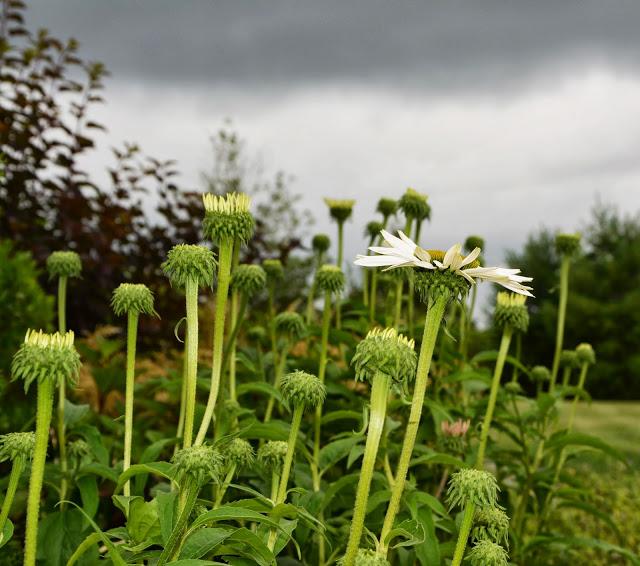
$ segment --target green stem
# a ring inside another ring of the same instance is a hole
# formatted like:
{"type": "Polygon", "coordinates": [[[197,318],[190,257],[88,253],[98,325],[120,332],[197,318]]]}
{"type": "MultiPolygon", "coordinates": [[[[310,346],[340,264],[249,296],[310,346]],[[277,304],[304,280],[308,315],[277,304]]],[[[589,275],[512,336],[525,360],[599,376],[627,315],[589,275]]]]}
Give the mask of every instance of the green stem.
{"type": "Polygon", "coordinates": [[[461,523],[458,537],[452,561],[450,566],[460,566],[463,559],[469,535],[473,522],[475,510],[475,504],[471,502],[468,502],[465,508],[463,518],[461,523]]]}
{"type": "Polygon", "coordinates": [[[25,466],[23,458],[18,457],[13,461],[7,488],[0,512],[0,537],[1,537],[12,506],[13,501],[16,493],[20,478],[25,466]]]}
{"type": "Polygon", "coordinates": [[[197,382],[198,330],[198,283],[196,279],[191,278],[187,280],[185,287],[186,303],[187,333],[189,338],[186,343],[187,353],[187,371],[185,405],[185,413],[183,443],[184,448],[192,446],[196,397],[197,382]]]}
{"type": "MultiPolygon", "coordinates": [[[[316,285],[315,273],[309,290],[307,302],[307,306],[306,319],[307,325],[311,324],[313,319],[314,309],[313,303],[315,298],[317,286],[316,285]]],[[[324,253],[318,252],[316,259],[315,272],[322,266],[324,261],[324,253]]]]}
{"type": "MultiPolygon", "coordinates": [[[[344,234],[344,222],[338,222],[338,255],[337,264],[340,269],[342,269],[343,263],[344,234]]],[[[336,329],[341,329],[342,314],[341,305],[341,300],[340,296],[336,296],[336,329]]]]}
{"type": "MultiPolygon", "coordinates": [[[[284,347],[281,353],[274,380],[274,389],[279,390],[282,377],[286,366],[287,358],[287,347],[284,347]]],[[[274,407],[275,399],[273,396],[270,396],[268,402],[264,418],[264,424],[270,421],[274,407]]]]}
{"type": "Polygon", "coordinates": [[[211,385],[205,413],[196,437],[195,444],[199,445],[203,443],[212,420],[220,387],[222,368],[226,307],[231,274],[231,266],[233,251],[233,240],[225,239],[220,242],[219,249],[217,282],[214,325],[211,385]]]}
{"type": "MultiPolygon", "coordinates": [[[[519,332],[516,336],[516,359],[521,363],[522,349],[522,333],[519,332]]],[[[518,366],[514,366],[513,370],[512,379],[513,384],[518,382],[519,374],[518,366]]]]}
{"type": "Polygon", "coordinates": [[[271,488],[270,499],[274,504],[277,496],[279,486],[280,476],[277,471],[273,470],[272,475],[271,488]]]}
{"type": "MultiPolygon", "coordinates": [[[[133,311],[128,313],[127,350],[126,384],[125,399],[125,420],[124,453],[123,472],[129,469],[131,462],[131,456],[133,429],[133,409],[134,397],[135,375],[135,363],[138,320],[138,312],[133,311]]],[[[130,482],[127,481],[123,489],[123,494],[130,497],[130,482]]]]}
{"type": "Polygon", "coordinates": [[[35,441],[29,486],[25,535],[25,547],[24,566],[36,566],[37,539],[40,503],[49,434],[53,410],[54,382],[48,375],[38,382],[35,441]]]}
{"type": "MultiPolygon", "coordinates": [[[[186,397],[187,375],[187,362],[188,340],[188,335],[185,331],[185,338],[184,343],[185,345],[183,355],[183,365],[182,378],[180,402],[180,408],[178,424],[176,434],[177,439],[182,437],[184,429],[186,397]]],[[[179,448],[178,444],[176,444],[174,454],[179,448]]]]}
{"type": "Polygon", "coordinates": [[[222,369],[224,374],[229,368],[230,376],[230,381],[229,385],[230,391],[230,398],[235,400],[235,379],[236,357],[236,350],[237,338],[240,329],[243,323],[248,303],[248,297],[242,293],[238,308],[237,299],[235,301],[232,293],[232,303],[237,303],[234,305],[232,304],[232,314],[231,319],[232,329],[228,339],[227,345],[224,351],[222,369]]]}
{"type": "MultiPolygon", "coordinates": [[[[60,494],[61,508],[64,510],[67,491],[68,489],[68,466],[66,446],[65,410],[66,392],[66,380],[61,380],[59,385],[57,415],[57,430],[61,475],[60,494]]],[[[68,280],[66,276],[60,276],[58,282],[58,331],[62,334],[66,332],[66,307],[67,285],[68,280]]]]}
{"type": "Polygon", "coordinates": [[[464,360],[466,361],[467,357],[468,347],[468,342],[471,332],[473,325],[473,317],[475,309],[477,298],[477,285],[474,285],[471,290],[471,300],[469,310],[466,314],[466,318],[465,335],[464,343],[461,347],[461,352],[464,360]]]}
{"type": "Polygon", "coordinates": [[[214,504],[214,509],[217,509],[220,505],[236,471],[237,465],[232,463],[229,469],[222,484],[216,491],[216,498],[214,504]]]}
{"type": "Polygon", "coordinates": [[[503,330],[502,337],[497,358],[492,381],[488,403],[481,430],[480,443],[477,455],[475,467],[483,470],[484,462],[484,457],[498,392],[505,362],[508,352],[512,335],[512,328],[507,324],[503,330]]]}
{"type": "Polygon", "coordinates": [[[561,261],[560,278],[560,293],[557,324],[555,350],[549,388],[549,393],[553,392],[558,373],[560,361],[563,345],[566,311],[568,296],[570,261],[570,256],[563,256],[561,261]]]}
{"type": "Polygon", "coordinates": [[[275,287],[273,283],[270,283],[269,287],[268,298],[268,307],[269,325],[269,329],[273,359],[274,367],[277,359],[277,344],[275,324],[275,287]]]}
{"type": "Polygon", "coordinates": [[[562,384],[563,388],[565,388],[569,386],[570,382],[571,370],[572,369],[568,364],[563,370],[563,377],[562,384]]]}
{"type": "Polygon", "coordinates": [[[385,423],[387,403],[390,384],[390,379],[388,375],[378,372],[372,382],[370,408],[370,418],[368,426],[367,437],[360,473],[349,537],[343,562],[343,566],[354,566],[363,530],[369,493],[379,446],[385,423]]]}
{"type": "Polygon", "coordinates": [[[395,480],[380,537],[380,553],[385,557],[389,549],[385,540],[392,529],[400,504],[421,418],[426,390],[429,380],[429,374],[432,357],[445,309],[450,297],[445,293],[441,293],[434,299],[430,299],[425,321],[424,331],[417,369],[413,396],[409,418],[395,476],[395,480]]]}
{"type": "Polygon", "coordinates": [[[369,308],[369,319],[370,325],[373,325],[376,318],[377,287],[378,277],[378,270],[373,270],[371,274],[371,286],[369,308]]]}
{"type": "MultiPolygon", "coordinates": [[[[402,311],[402,305],[404,290],[404,283],[403,279],[399,278],[396,284],[395,309],[394,324],[397,330],[400,328],[400,323],[402,311]]],[[[404,232],[407,236],[410,236],[413,223],[413,217],[407,217],[406,220],[404,232]]]]}
{"type": "Polygon", "coordinates": [[[466,309],[466,305],[463,301],[459,305],[460,318],[459,322],[460,328],[460,336],[459,351],[461,355],[462,360],[466,362],[467,356],[467,324],[468,314],[466,309]]]}
{"type": "Polygon", "coordinates": [[[175,559],[179,553],[183,535],[198,495],[198,487],[196,483],[193,479],[186,480],[180,497],[184,504],[181,509],[176,523],[164,548],[155,566],[163,566],[167,561],[175,559]]]}

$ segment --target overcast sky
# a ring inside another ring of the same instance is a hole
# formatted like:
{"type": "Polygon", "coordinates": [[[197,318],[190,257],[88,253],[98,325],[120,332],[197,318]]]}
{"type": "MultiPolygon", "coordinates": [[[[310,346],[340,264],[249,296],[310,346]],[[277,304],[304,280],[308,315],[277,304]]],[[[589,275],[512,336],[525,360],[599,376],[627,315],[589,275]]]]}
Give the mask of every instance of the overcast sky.
{"type": "Polygon", "coordinates": [[[355,219],[349,226],[347,258],[363,249],[362,230],[380,196],[399,196],[408,185],[430,195],[434,221],[423,233],[425,247],[445,247],[475,232],[487,238],[486,256],[491,263],[502,262],[505,249],[519,247],[529,233],[543,225],[570,231],[579,228],[598,198],[630,212],[640,209],[640,2],[636,0],[446,0],[258,0],[29,0],[28,22],[80,40],[85,56],[105,62],[113,75],[107,80],[107,106],[98,113],[110,132],[90,162],[97,170],[109,162],[109,147],[121,140],[135,141],[156,158],[177,158],[185,186],[198,186],[201,171],[211,164],[208,138],[230,117],[251,150],[260,154],[268,170],[283,169],[295,177],[295,187],[318,218],[315,230],[331,231],[322,197],[357,198],[355,219]]]}

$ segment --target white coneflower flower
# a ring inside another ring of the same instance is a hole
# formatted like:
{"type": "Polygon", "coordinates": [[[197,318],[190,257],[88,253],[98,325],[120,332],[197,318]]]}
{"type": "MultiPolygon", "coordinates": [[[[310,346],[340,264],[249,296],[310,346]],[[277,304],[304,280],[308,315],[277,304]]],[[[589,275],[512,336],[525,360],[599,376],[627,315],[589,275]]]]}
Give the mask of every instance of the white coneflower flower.
{"type": "Polygon", "coordinates": [[[484,280],[496,283],[518,294],[529,296],[533,296],[530,292],[532,288],[522,284],[532,280],[532,278],[519,275],[520,270],[497,267],[486,267],[478,266],[476,261],[482,251],[478,246],[465,257],[461,252],[462,248],[461,244],[455,244],[444,253],[437,251],[428,251],[421,248],[401,231],[398,232],[399,238],[382,229],[381,233],[388,246],[383,247],[373,246],[368,249],[379,255],[370,256],[358,255],[354,264],[365,267],[386,267],[386,270],[404,267],[413,267],[425,270],[437,271],[448,271],[462,277],[470,284],[475,284],[477,280],[484,280]]]}

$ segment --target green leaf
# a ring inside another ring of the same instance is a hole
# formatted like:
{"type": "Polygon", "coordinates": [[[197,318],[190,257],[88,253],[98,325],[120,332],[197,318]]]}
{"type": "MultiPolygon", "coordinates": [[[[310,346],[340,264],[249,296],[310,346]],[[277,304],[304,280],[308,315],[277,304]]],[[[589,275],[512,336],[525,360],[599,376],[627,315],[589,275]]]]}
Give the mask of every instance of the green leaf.
{"type": "MultiPolygon", "coordinates": [[[[82,543],[78,546],[74,552],[67,561],[66,566],[72,566],[88,551],[102,541],[102,534],[93,532],[89,534],[82,543]]],[[[97,557],[98,553],[96,548],[94,548],[96,557],[97,557]]]]}
{"type": "Polygon", "coordinates": [[[220,548],[221,557],[227,554],[238,555],[251,559],[260,566],[270,566],[275,562],[275,557],[260,537],[245,528],[241,528],[232,533],[224,545],[224,550],[220,548]]]}
{"type": "Polygon", "coordinates": [[[92,412],[89,404],[83,404],[77,405],[71,402],[67,399],[65,399],[64,414],[64,423],[66,428],[70,430],[92,412]]]}
{"type": "MultiPolygon", "coordinates": [[[[323,415],[322,420],[323,425],[340,420],[354,420],[360,423],[362,419],[362,412],[358,411],[346,410],[336,410],[323,415]]],[[[357,426],[361,426],[360,424],[357,426]]]]}
{"type": "Polygon", "coordinates": [[[342,459],[348,456],[352,448],[363,440],[361,436],[350,436],[350,437],[334,441],[326,445],[320,450],[319,459],[319,466],[323,472],[335,464],[342,459]]]}
{"type": "Polygon", "coordinates": [[[436,533],[435,525],[431,509],[427,507],[421,507],[414,513],[412,512],[413,518],[419,523],[423,530],[425,536],[425,540],[415,546],[416,556],[421,566],[440,566],[441,562],[441,557],[439,543],[436,533]]]}
{"type": "Polygon", "coordinates": [[[252,393],[261,393],[268,397],[274,397],[280,404],[284,403],[281,392],[272,385],[266,382],[251,382],[249,383],[243,383],[237,387],[237,396],[239,397],[245,394],[252,393]]]}
{"type": "Polygon", "coordinates": [[[559,544],[568,547],[579,547],[592,548],[607,552],[620,554],[625,557],[635,566],[640,566],[640,560],[637,555],[630,551],[619,546],[608,543],[598,539],[587,537],[555,536],[536,536],[527,544],[526,549],[541,545],[546,547],[552,544],[559,544]]]}
{"type": "Polygon", "coordinates": [[[405,547],[414,546],[425,541],[425,534],[423,529],[419,522],[413,519],[408,519],[403,521],[390,531],[385,538],[385,543],[391,548],[405,547]],[[404,539],[393,545],[389,544],[396,538],[404,539]]]}
{"type": "Polygon", "coordinates": [[[99,498],[96,475],[85,475],[80,477],[75,481],[80,493],[83,509],[90,517],[94,517],[98,509],[99,503],[99,498]]]}
{"type": "Polygon", "coordinates": [[[228,521],[241,521],[246,520],[268,525],[275,528],[279,528],[278,523],[270,518],[252,509],[247,508],[234,505],[225,505],[207,512],[197,517],[191,526],[191,531],[201,526],[213,524],[217,522],[228,521]]]}
{"type": "Polygon", "coordinates": [[[92,452],[100,464],[108,466],[109,462],[109,456],[108,451],[104,445],[101,434],[95,426],[87,425],[83,425],[75,428],[74,433],[78,434],[84,438],[90,447],[92,452]]]}
{"type": "Polygon", "coordinates": [[[163,544],[167,542],[173,529],[175,522],[175,501],[177,496],[176,492],[159,493],[156,497],[158,508],[158,516],[163,544]]]}
{"type": "Polygon", "coordinates": [[[44,517],[40,522],[38,532],[37,556],[47,566],[61,566],[65,564],[67,559],[82,542],[86,535],[87,524],[83,518],[82,513],[76,509],[67,509],[63,511],[56,511],[44,517]]]}
{"type": "Polygon", "coordinates": [[[159,519],[158,504],[157,499],[147,502],[140,498],[133,498],[129,504],[129,513],[127,523],[127,529],[131,539],[134,544],[139,544],[148,539],[151,539],[161,534],[159,519]]]}
{"type": "Polygon", "coordinates": [[[113,482],[114,483],[118,483],[118,472],[112,468],[104,464],[95,462],[89,464],[83,465],[79,470],[81,474],[93,474],[113,482]]]}
{"type": "Polygon", "coordinates": [[[546,444],[546,448],[550,450],[572,446],[584,447],[601,451],[622,462],[629,466],[627,459],[622,453],[604,441],[594,436],[578,432],[562,432],[552,436],[546,444]]]}
{"type": "Polygon", "coordinates": [[[138,464],[132,466],[119,476],[116,491],[119,491],[129,479],[139,474],[147,474],[151,473],[165,478],[171,480],[173,479],[172,466],[169,462],[153,462],[152,463],[138,464]]]}
{"type": "MultiPolygon", "coordinates": [[[[150,463],[156,461],[162,452],[166,447],[174,445],[179,440],[176,438],[170,438],[168,439],[161,439],[152,443],[143,452],[138,462],[141,464],[150,463]]],[[[136,476],[133,482],[133,491],[136,493],[142,493],[146,484],[148,478],[148,474],[143,474],[136,475],[136,476]]]]}
{"type": "Polygon", "coordinates": [[[583,501],[569,500],[562,500],[556,505],[560,508],[572,508],[580,510],[595,517],[608,525],[615,534],[619,542],[622,542],[623,537],[618,527],[609,514],[605,513],[595,506],[583,501]]]}
{"type": "Polygon", "coordinates": [[[185,541],[180,554],[181,559],[191,558],[194,559],[200,558],[211,552],[224,541],[233,533],[233,529],[221,528],[203,528],[192,533],[185,541]]]}
{"type": "Polygon", "coordinates": [[[327,507],[338,492],[348,486],[357,483],[360,475],[359,473],[354,473],[344,476],[343,476],[336,481],[331,483],[325,492],[320,509],[318,511],[324,510],[327,507]]]}
{"type": "Polygon", "coordinates": [[[456,469],[469,467],[464,461],[463,461],[451,455],[443,453],[434,452],[434,453],[417,457],[410,462],[410,467],[412,467],[421,464],[442,464],[455,467],[456,469]]]}
{"type": "MultiPolygon", "coordinates": [[[[498,351],[493,350],[491,351],[484,351],[479,353],[472,358],[470,362],[473,364],[484,362],[493,362],[497,360],[498,356],[498,351]]],[[[526,375],[529,376],[530,374],[529,370],[516,358],[512,356],[507,356],[505,361],[513,366],[517,368],[526,375]]]]}
{"type": "Polygon", "coordinates": [[[13,536],[14,528],[13,524],[10,519],[7,518],[2,533],[0,533],[0,548],[10,541],[13,536]]]}

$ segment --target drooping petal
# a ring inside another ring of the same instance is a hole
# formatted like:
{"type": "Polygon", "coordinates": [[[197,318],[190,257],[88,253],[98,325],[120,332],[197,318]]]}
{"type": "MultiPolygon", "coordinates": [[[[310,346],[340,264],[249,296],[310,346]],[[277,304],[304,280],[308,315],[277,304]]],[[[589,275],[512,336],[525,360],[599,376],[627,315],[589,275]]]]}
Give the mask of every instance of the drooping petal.
{"type": "Polygon", "coordinates": [[[384,230],[382,230],[381,233],[385,241],[392,247],[396,249],[401,252],[403,256],[412,255],[416,247],[418,246],[414,243],[405,236],[409,243],[408,243],[384,230]]]}
{"type": "Polygon", "coordinates": [[[453,263],[456,258],[460,255],[461,248],[461,244],[455,244],[449,248],[445,254],[442,264],[446,268],[450,267],[453,263]]]}
{"type": "Polygon", "coordinates": [[[470,264],[478,258],[481,252],[481,248],[477,247],[463,259],[459,267],[463,267],[470,264]]]}
{"type": "Polygon", "coordinates": [[[397,257],[398,256],[382,255],[372,256],[358,255],[354,263],[359,266],[366,267],[372,267],[395,266],[406,264],[411,265],[405,258],[397,257]]]}

